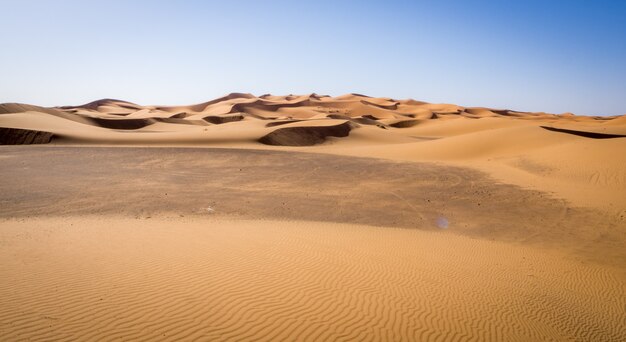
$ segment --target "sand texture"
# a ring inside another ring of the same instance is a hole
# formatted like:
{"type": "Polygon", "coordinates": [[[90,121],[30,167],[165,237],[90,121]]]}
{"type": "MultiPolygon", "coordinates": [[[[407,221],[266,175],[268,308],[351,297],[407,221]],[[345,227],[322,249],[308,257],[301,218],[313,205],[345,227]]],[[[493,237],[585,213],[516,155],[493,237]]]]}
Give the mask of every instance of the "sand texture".
{"type": "Polygon", "coordinates": [[[0,332],[3,340],[257,340],[264,341],[373,340],[492,340],[496,341],[563,340],[622,341],[626,336],[624,328],[625,279],[606,269],[568,259],[564,255],[530,247],[468,238],[448,233],[330,223],[322,225],[308,222],[256,221],[165,217],[148,219],[68,217],[4,221],[0,235],[3,279],[12,279],[1,287],[0,332]]]}
{"type": "MultiPolygon", "coordinates": [[[[314,94],[280,96],[234,93],[208,102],[187,106],[144,106],[119,100],[105,99],[82,105],[48,108],[22,104],[0,104],[0,127],[34,131],[40,135],[49,136],[53,144],[101,144],[167,146],[202,146],[297,150],[413,161],[432,161],[456,164],[487,172],[499,181],[552,193],[577,205],[598,207],[619,215],[626,215],[626,152],[626,116],[600,117],[577,116],[572,114],[529,113],[510,110],[470,107],[386,98],[376,98],[355,94],[332,97],[314,94]]],[[[3,134],[0,144],[23,144],[32,142],[19,134],[3,134]]]]}
{"type": "Polygon", "coordinates": [[[626,117],[589,117],[458,106],[349,94],[340,97],[233,94],[193,106],[143,106],[116,100],[102,100],[79,106],[45,108],[22,104],[0,104],[0,144],[0,167],[0,341],[90,340],[307,341],[333,340],[410,341],[626,341],[626,117]]]}

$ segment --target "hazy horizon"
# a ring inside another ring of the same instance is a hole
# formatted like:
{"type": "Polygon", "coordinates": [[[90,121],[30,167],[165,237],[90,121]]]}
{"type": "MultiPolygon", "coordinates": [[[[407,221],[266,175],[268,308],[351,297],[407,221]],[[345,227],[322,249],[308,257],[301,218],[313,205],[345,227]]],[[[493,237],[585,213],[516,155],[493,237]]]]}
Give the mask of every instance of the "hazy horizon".
{"type": "Polygon", "coordinates": [[[147,1],[60,1],[53,3],[42,1],[0,2],[4,13],[10,14],[0,22],[4,51],[0,58],[0,102],[18,102],[46,106],[77,105],[103,98],[113,98],[143,104],[177,105],[203,102],[233,92],[285,94],[315,93],[335,96],[348,93],[474,106],[557,113],[570,112],[582,115],[620,115],[626,113],[626,24],[622,19],[626,14],[626,4],[616,1],[521,2],[469,1],[366,1],[300,3],[277,1],[265,4],[245,1],[236,4],[210,1],[151,2],[147,1]]]}

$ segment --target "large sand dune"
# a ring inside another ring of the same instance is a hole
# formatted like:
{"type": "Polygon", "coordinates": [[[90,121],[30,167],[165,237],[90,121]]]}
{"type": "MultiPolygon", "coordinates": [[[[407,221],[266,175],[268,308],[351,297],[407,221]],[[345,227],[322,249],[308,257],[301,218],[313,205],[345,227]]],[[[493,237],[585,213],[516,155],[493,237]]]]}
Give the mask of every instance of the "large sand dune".
{"type": "Polygon", "coordinates": [[[193,106],[146,106],[108,99],[77,106],[46,108],[22,104],[0,104],[0,143],[25,146],[0,146],[0,340],[577,340],[626,341],[626,117],[590,117],[467,107],[350,94],[337,97],[315,95],[259,96],[235,93],[193,106]]]}
{"type": "Polygon", "coordinates": [[[601,207],[617,215],[625,210],[626,174],[626,122],[626,116],[610,117],[591,117],[566,114],[528,113],[504,109],[471,108],[448,104],[433,104],[412,100],[396,100],[388,98],[376,98],[355,94],[332,97],[314,94],[280,96],[233,93],[214,100],[190,106],[143,106],[119,100],[105,99],[78,106],[47,108],[21,104],[0,104],[0,127],[22,129],[5,134],[1,142],[18,144],[44,141],[48,139],[30,139],[25,136],[45,136],[52,133],[52,144],[127,144],[215,146],[272,149],[316,145],[304,148],[308,151],[354,155],[414,161],[433,161],[461,164],[485,171],[501,181],[550,192],[577,205],[601,207]],[[37,131],[27,135],[24,130],[37,131]]]}

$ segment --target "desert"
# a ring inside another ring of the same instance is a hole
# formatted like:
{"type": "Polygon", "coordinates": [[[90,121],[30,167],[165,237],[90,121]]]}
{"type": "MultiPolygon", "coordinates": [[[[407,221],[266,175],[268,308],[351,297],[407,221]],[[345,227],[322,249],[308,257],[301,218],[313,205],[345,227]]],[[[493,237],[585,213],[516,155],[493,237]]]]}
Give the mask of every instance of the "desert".
{"type": "Polygon", "coordinates": [[[445,104],[361,95],[260,95],[233,93],[207,102],[184,106],[143,105],[108,98],[81,105],[46,107],[14,103],[0,104],[0,228],[0,340],[496,340],[500,341],[563,340],[623,341],[626,333],[626,117],[559,114],[445,104]]]}

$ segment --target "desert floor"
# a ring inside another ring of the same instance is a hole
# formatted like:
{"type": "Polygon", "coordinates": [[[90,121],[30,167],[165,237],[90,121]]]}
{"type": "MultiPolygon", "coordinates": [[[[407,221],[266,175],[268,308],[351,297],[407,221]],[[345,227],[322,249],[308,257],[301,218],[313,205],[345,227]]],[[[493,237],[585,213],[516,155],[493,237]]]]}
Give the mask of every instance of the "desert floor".
{"type": "Polygon", "coordinates": [[[451,340],[587,340],[618,341],[626,339],[626,232],[620,211],[575,205],[551,194],[498,181],[484,171],[444,163],[392,160],[295,151],[177,147],[106,147],[53,145],[1,146],[0,267],[0,340],[451,340]]]}
{"type": "Polygon", "coordinates": [[[0,104],[0,145],[42,144],[0,147],[0,340],[268,340],[451,340],[535,341],[542,340],[626,341],[626,116],[600,117],[525,112],[369,97],[353,93],[336,97],[313,94],[280,96],[235,93],[192,106],[148,106],[108,99],[77,106],[46,108],[22,104],[0,104]]]}

